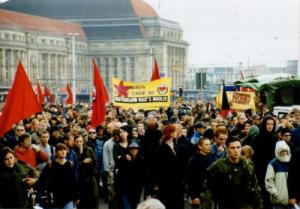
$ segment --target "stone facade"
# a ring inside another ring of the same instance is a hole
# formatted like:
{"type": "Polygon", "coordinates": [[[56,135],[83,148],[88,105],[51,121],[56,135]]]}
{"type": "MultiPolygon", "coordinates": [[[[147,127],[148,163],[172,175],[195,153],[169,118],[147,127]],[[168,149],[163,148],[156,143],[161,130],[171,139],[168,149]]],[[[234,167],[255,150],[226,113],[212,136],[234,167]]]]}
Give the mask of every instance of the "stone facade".
{"type": "MultiPolygon", "coordinates": [[[[185,75],[187,71],[188,61],[188,43],[182,40],[182,30],[178,23],[168,20],[163,19],[155,15],[156,16],[144,16],[117,18],[99,18],[89,19],[84,17],[68,19],[62,18],[65,21],[71,22],[81,28],[86,33],[85,37],[75,37],[76,42],[75,46],[76,58],[76,74],[75,78],[76,86],[81,93],[90,94],[92,90],[92,59],[95,59],[99,67],[106,86],[111,94],[112,90],[112,77],[117,77],[123,80],[134,82],[146,82],[150,80],[154,63],[154,58],[156,58],[162,76],[168,77],[172,77],[172,88],[177,90],[180,85],[184,85],[185,75]],[[120,38],[114,34],[114,38],[110,39],[108,34],[112,34],[112,31],[99,35],[99,29],[114,27],[116,25],[121,28],[131,27],[131,25],[138,26],[141,33],[134,35],[131,29],[125,29],[119,33],[125,35],[120,38]]],[[[35,31],[20,27],[16,29],[13,25],[7,25],[3,26],[0,18],[0,86],[5,87],[10,87],[19,58],[21,60],[34,86],[38,79],[40,83],[45,84],[54,92],[62,92],[66,85],[66,82],[73,83],[72,64],[72,37],[66,32],[77,32],[68,30],[60,34],[54,34],[50,31],[44,30],[35,31]]]]}

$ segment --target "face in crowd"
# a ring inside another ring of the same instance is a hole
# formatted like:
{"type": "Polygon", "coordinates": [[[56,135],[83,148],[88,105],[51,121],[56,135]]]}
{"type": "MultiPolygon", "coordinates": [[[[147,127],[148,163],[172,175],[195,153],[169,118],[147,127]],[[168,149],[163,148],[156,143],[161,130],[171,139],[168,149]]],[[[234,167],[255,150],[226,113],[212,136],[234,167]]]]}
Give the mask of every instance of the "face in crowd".
{"type": "Polygon", "coordinates": [[[275,120],[269,119],[268,119],[266,123],[266,131],[268,132],[272,132],[274,128],[274,124],[275,126],[274,121],[275,120]]]}
{"type": "Polygon", "coordinates": [[[228,159],[232,162],[238,162],[240,158],[241,154],[241,142],[237,140],[237,141],[230,142],[228,145],[227,150],[227,155],[228,159]]]}

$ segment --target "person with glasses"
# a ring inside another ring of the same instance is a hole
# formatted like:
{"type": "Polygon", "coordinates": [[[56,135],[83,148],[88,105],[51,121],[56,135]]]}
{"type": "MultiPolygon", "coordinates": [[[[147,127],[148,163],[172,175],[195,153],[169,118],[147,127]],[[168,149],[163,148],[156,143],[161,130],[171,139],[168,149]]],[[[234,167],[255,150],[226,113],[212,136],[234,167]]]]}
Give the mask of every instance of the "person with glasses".
{"type": "Polygon", "coordinates": [[[97,177],[97,182],[99,186],[99,184],[101,177],[102,172],[103,174],[103,148],[104,144],[102,140],[97,139],[97,133],[95,128],[90,128],[88,132],[88,139],[86,143],[86,145],[92,149],[95,154],[96,158],[97,177]]]}
{"type": "Polygon", "coordinates": [[[2,147],[6,146],[10,147],[13,151],[15,148],[19,143],[19,137],[23,134],[25,133],[25,127],[22,125],[18,125],[14,128],[10,130],[12,131],[7,132],[3,138],[1,138],[1,142],[0,143],[4,146],[2,147]]]}

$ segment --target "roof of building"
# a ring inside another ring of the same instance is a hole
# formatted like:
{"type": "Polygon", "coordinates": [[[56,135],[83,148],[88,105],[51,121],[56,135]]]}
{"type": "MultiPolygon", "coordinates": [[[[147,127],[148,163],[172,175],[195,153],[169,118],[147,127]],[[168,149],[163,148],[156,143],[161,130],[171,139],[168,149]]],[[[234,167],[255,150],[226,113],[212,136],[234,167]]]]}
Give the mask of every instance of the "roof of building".
{"type": "Polygon", "coordinates": [[[3,26],[7,26],[10,28],[21,29],[26,31],[30,31],[50,34],[64,36],[70,35],[68,34],[73,33],[77,33],[79,38],[84,39],[86,38],[85,32],[83,31],[82,27],[78,24],[71,23],[52,19],[48,18],[30,15],[22,13],[16,12],[0,9],[0,25],[3,26]]]}
{"type": "Polygon", "coordinates": [[[106,40],[129,39],[144,39],[143,26],[139,18],[142,17],[146,17],[150,18],[157,17],[157,14],[151,6],[142,0],[66,0],[11,0],[4,3],[0,4],[0,8],[24,13],[34,15],[64,20],[81,24],[86,34],[88,40],[106,40]]]}
{"type": "Polygon", "coordinates": [[[137,16],[142,17],[158,17],[158,15],[154,9],[148,4],[142,0],[131,0],[132,5],[137,16]]]}
{"type": "Polygon", "coordinates": [[[26,13],[34,15],[50,17],[60,19],[100,18],[107,18],[130,17],[138,16],[149,17],[154,17],[158,15],[153,8],[148,4],[142,0],[75,0],[25,0],[11,0],[0,4],[0,8],[10,10],[26,13]]]}

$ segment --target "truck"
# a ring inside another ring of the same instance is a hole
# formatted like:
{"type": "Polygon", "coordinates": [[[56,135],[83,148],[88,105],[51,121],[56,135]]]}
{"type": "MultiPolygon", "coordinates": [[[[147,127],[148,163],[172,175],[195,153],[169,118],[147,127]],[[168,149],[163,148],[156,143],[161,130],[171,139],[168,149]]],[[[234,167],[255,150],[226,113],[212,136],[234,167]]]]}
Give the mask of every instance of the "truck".
{"type": "Polygon", "coordinates": [[[234,84],[241,87],[249,88],[253,89],[257,98],[256,99],[256,106],[259,106],[259,104],[264,104],[268,109],[268,110],[273,112],[273,114],[279,116],[283,114],[287,114],[291,109],[300,107],[300,79],[294,76],[287,74],[276,74],[267,77],[269,78],[264,80],[262,76],[258,78],[253,78],[247,81],[238,81],[234,84]]]}

